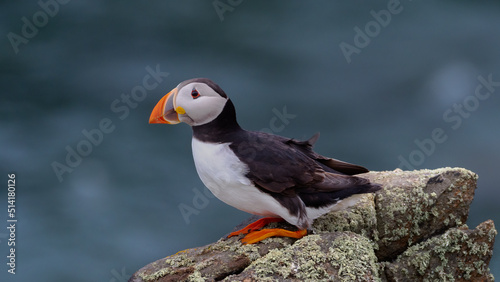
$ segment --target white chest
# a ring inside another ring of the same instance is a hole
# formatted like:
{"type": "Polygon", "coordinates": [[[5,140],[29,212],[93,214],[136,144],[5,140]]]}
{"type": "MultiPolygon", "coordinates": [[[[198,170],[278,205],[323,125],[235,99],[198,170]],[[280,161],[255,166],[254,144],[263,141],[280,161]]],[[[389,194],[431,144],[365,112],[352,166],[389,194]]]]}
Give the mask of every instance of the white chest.
{"type": "Polygon", "coordinates": [[[234,186],[245,185],[251,185],[250,181],[244,176],[248,171],[248,167],[237,158],[229,147],[229,143],[216,144],[206,143],[193,138],[192,141],[192,148],[195,165],[199,176],[203,182],[216,196],[220,198],[221,194],[231,192],[227,190],[234,186]]]}
{"type": "Polygon", "coordinates": [[[255,214],[266,215],[276,215],[282,213],[277,211],[282,209],[279,205],[277,201],[270,196],[260,191],[252,185],[251,181],[245,176],[249,170],[247,165],[239,160],[238,158],[229,147],[229,143],[215,144],[202,142],[194,138],[192,140],[192,148],[195,165],[200,178],[207,188],[218,198],[227,204],[244,211],[255,214]]]}

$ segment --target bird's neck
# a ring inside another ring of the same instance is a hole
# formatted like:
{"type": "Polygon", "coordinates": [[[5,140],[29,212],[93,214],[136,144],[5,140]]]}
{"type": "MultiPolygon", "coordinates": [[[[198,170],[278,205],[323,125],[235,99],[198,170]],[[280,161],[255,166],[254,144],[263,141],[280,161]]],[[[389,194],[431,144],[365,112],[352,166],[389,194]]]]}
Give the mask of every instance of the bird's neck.
{"type": "Polygon", "coordinates": [[[217,118],[210,122],[202,125],[192,127],[193,131],[193,137],[201,141],[210,142],[227,142],[226,139],[231,135],[238,131],[242,130],[237,122],[235,109],[232,101],[228,99],[222,111],[217,118]]]}

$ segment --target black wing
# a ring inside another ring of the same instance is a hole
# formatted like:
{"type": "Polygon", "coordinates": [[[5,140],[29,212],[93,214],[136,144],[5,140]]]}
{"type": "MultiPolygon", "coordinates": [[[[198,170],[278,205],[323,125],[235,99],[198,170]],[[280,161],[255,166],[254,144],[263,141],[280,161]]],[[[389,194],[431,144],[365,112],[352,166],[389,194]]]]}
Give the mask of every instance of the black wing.
{"type": "Polygon", "coordinates": [[[234,142],[230,145],[242,161],[248,165],[250,170],[246,176],[259,188],[263,191],[270,194],[286,206],[297,206],[299,198],[307,206],[318,207],[332,204],[339,200],[355,194],[373,192],[381,188],[377,185],[371,184],[368,180],[350,175],[367,172],[366,168],[319,155],[312,150],[312,146],[318,138],[319,134],[306,141],[300,141],[260,132],[246,132],[246,136],[234,142]]]}
{"type": "Polygon", "coordinates": [[[313,151],[312,148],[315,143],[319,138],[320,134],[316,132],[316,134],[306,141],[298,141],[293,139],[289,139],[286,143],[298,149],[312,159],[320,163],[321,166],[327,171],[336,173],[340,173],[348,175],[352,175],[369,172],[369,170],[361,166],[352,164],[335,159],[326,157],[318,154],[313,151]]]}

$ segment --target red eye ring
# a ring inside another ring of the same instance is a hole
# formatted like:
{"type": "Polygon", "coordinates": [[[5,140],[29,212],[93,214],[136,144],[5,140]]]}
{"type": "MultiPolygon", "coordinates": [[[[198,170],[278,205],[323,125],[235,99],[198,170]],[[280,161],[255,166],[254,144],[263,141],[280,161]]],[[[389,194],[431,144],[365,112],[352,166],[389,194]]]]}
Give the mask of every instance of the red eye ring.
{"type": "Polygon", "coordinates": [[[199,97],[200,97],[200,96],[199,92],[195,89],[193,89],[191,93],[192,98],[195,99],[199,97]]]}

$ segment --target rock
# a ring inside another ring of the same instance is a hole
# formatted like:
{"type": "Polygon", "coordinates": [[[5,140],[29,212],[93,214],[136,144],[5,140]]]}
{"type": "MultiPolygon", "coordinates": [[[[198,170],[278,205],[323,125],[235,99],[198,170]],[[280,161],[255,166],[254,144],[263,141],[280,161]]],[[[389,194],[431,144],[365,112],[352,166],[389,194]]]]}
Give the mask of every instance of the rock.
{"type": "MultiPolygon", "coordinates": [[[[304,280],[311,281],[404,281],[423,280],[494,281],[488,267],[491,258],[496,232],[493,222],[489,219],[471,231],[465,224],[476,185],[477,175],[463,168],[444,168],[435,170],[371,172],[361,176],[385,187],[375,194],[361,195],[357,204],[344,210],[326,214],[314,221],[313,233],[298,240],[289,238],[270,238],[253,245],[242,245],[236,237],[222,239],[206,246],[186,250],[149,264],[137,271],[128,281],[300,281],[304,280]]],[[[269,227],[295,228],[285,223],[272,223],[269,227]]]]}
{"type": "Polygon", "coordinates": [[[256,260],[239,274],[228,277],[231,281],[262,281],[266,279],[273,281],[287,280],[298,281],[306,280],[311,281],[327,280],[332,276],[344,281],[352,281],[359,279],[366,281],[374,280],[380,275],[373,246],[369,239],[363,236],[348,231],[346,232],[333,232],[307,236],[293,244],[281,249],[274,249],[264,256],[256,260]]]}
{"type": "Polygon", "coordinates": [[[373,172],[365,176],[373,182],[380,184],[385,188],[378,192],[375,200],[376,210],[378,238],[377,242],[379,247],[376,255],[383,260],[393,259],[410,245],[428,238],[449,228],[462,225],[466,222],[470,205],[473,199],[476,186],[477,175],[465,169],[456,168],[452,169],[423,170],[410,172],[397,170],[391,173],[383,172],[373,172]]]}
{"type": "Polygon", "coordinates": [[[428,279],[439,281],[451,281],[455,280],[464,281],[480,281],[489,280],[493,281],[493,277],[488,275],[489,271],[488,266],[489,260],[492,255],[492,248],[496,232],[492,221],[489,220],[482,223],[474,230],[470,230],[465,226],[448,229],[444,234],[438,235],[411,247],[406,250],[393,262],[385,264],[385,273],[388,280],[395,281],[405,281],[414,279],[416,277],[424,277],[428,279]]]}

